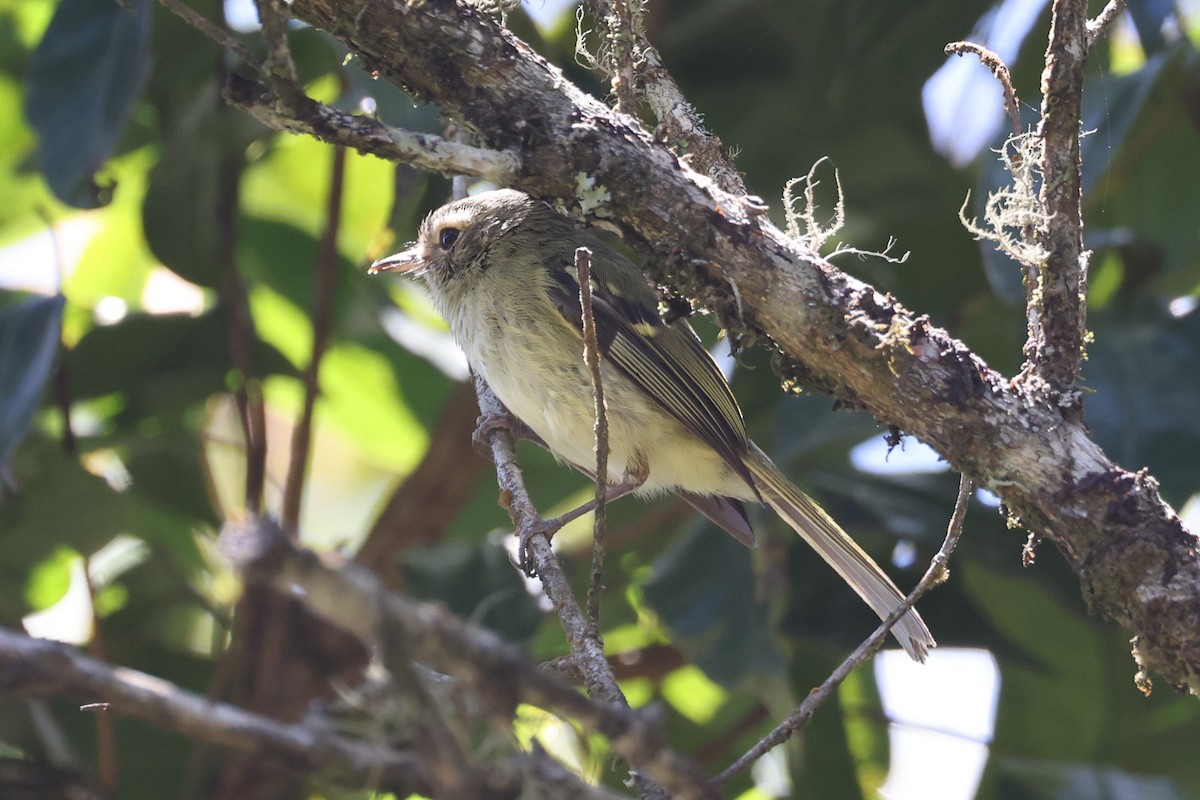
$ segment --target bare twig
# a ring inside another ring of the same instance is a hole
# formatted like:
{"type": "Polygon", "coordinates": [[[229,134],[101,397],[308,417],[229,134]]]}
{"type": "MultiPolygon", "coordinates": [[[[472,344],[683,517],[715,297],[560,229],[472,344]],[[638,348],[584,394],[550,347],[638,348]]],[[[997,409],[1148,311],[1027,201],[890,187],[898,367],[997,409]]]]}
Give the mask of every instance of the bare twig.
{"type": "Polygon", "coordinates": [[[609,74],[618,103],[618,111],[636,116],[636,104],[639,99],[646,103],[658,122],[658,135],[697,171],[713,179],[724,191],[743,197],[747,191],[740,174],[730,161],[720,140],[705,128],[702,117],[685,98],[653,47],[646,38],[642,18],[644,9],[640,0],[588,0],[586,5],[595,19],[602,41],[600,58],[595,61],[609,74]]]}
{"type": "Polygon", "coordinates": [[[584,349],[583,355],[590,372],[594,399],[596,464],[595,481],[596,485],[592,561],[587,600],[588,618],[593,629],[593,636],[600,637],[598,628],[603,579],[603,565],[606,542],[606,506],[608,482],[608,424],[601,373],[599,348],[592,303],[591,268],[591,251],[584,246],[575,250],[575,263],[579,285],[584,349]]]}
{"type": "Polygon", "coordinates": [[[349,786],[365,785],[370,775],[382,776],[381,784],[400,794],[428,791],[422,764],[412,756],[348,740],[329,731],[304,726],[282,724],[223,703],[210,701],[151,675],[98,662],[61,643],[35,639],[0,627],[0,688],[40,695],[71,694],[107,704],[111,712],[127,714],[196,739],[260,758],[267,758],[290,770],[321,773],[326,779],[349,786]]]}
{"type": "Polygon", "coordinates": [[[293,531],[298,529],[303,486],[310,459],[312,424],[319,387],[320,364],[330,335],[335,277],[338,264],[337,239],[339,234],[346,159],[345,148],[334,147],[330,186],[326,212],[326,223],[316,267],[314,279],[312,321],[312,339],[310,359],[303,377],[305,392],[302,413],[294,429],[282,502],[281,521],[284,528],[293,531]]]}
{"type": "Polygon", "coordinates": [[[251,352],[255,336],[253,320],[245,287],[237,268],[237,219],[241,164],[230,155],[219,163],[218,190],[220,197],[216,209],[219,246],[224,272],[221,278],[220,295],[227,312],[227,330],[230,359],[237,378],[234,394],[246,450],[245,507],[251,514],[261,510],[265,480],[267,451],[265,411],[260,387],[254,375],[251,352]]]}
{"type": "Polygon", "coordinates": [[[162,5],[178,16],[199,32],[220,46],[236,54],[249,65],[258,67],[258,59],[250,48],[234,37],[230,32],[208,20],[181,0],[158,0],[162,5]]]}
{"type": "Polygon", "coordinates": [[[1011,79],[1010,71],[1001,58],[993,51],[981,45],[967,41],[957,41],[947,44],[944,51],[948,55],[962,55],[966,53],[974,53],[983,65],[989,69],[1000,83],[1004,93],[1004,105],[1009,117],[1013,136],[1018,136],[1022,131],[1020,116],[1019,100],[1011,79]]]}
{"type": "Polygon", "coordinates": [[[719,786],[805,727],[816,711],[855,668],[872,656],[881,647],[893,625],[910,610],[928,590],[944,582],[948,576],[947,563],[961,536],[968,503],[973,487],[972,481],[962,475],[955,505],[944,542],[915,588],[866,640],[841,663],[820,686],[810,692],[805,699],[787,718],[743,755],[713,779],[713,783],[719,786]]]}
{"type": "Polygon", "coordinates": [[[1105,30],[1124,10],[1126,6],[1126,0],[1110,0],[1095,19],[1086,22],[1087,38],[1087,44],[1090,49],[1105,30]]]}
{"type": "MultiPolygon", "coordinates": [[[[312,553],[296,547],[278,529],[263,519],[228,525],[220,538],[223,551],[242,567],[250,580],[287,591],[320,617],[337,623],[370,646],[382,646],[384,629],[394,625],[408,648],[404,657],[425,663],[474,687],[492,716],[509,724],[516,702],[525,702],[563,714],[608,737],[612,748],[638,770],[666,787],[673,797],[698,798],[713,797],[692,763],[662,746],[656,726],[621,702],[583,697],[576,688],[542,672],[517,649],[487,631],[470,627],[439,606],[417,602],[385,589],[377,578],[358,564],[342,563],[329,567],[312,553]]],[[[504,430],[490,430],[495,452],[512,447],[504,430]]],[[[576,604],[573,614],[582,628],[582,616],[576,604]]],[[[583,665],[586,681],[595,664],[583,665]]],[[[548,548],[550,544],[543,537],[535,537],[548,548]]]]}
{"type": "MultiPolygon", "coordinates": [[[[573,595],[565,575],[554,554],[549,541],[545,536],[533,535],[528,541],[533,566],[560,620],[578,671],[590,697],[604,701],[619,709],[628,709],[628,703],[618,685],[603,651],[602,643],[590,634],[588,622],[573,595]]],[[[493,429],[487,434],[502,494],[520,537],[524,541],[526,532],[537,528],[542,521],[526,490],[520,469],[516,462],[511,435],[505,429],[493,429]]],[[[477,377],[476,388],[481,413],[487,418],[503,414],[503,407],[483,380],[477,377]]],[[[641,796],[660,796],[662,791],[647,782],[643,776],[635,775],[634,779],[641,796]]],[[[703,796],[698,777],[695,782],[689,779],[684,782],[692,796],[703,796]]],[[[676,791],[670,784],[648,770],[643,770],[672,791],[676,791]]],[[[683,776],[691,774],[691,767],[681,767],[683,776]]],[[[630,762],[642,770],[637,761],[622,753],[630,762]]]]}
{"type": "MultiPolygon", "coordinates": [[[[118,784],[118,762],[117,743],[111,716],[106,713],[109,709],[108,704],[94,704],[100,713],[95,714],[95,721],[97,752],[96,757],[98,776],[101,785],[110,792],[115,792],[118,784]]],[[[93,634],[87,645],[89,654],[98,660],[106,660],[105,636],[102,628],[100,615],[96,607],[96,588],[92,579],[90,559],[84,558],[83,575],[86,586],[93,634]]]]}
{"type": "MultiPolygon", "coordinates": [[[[638,100],[635,83],[635,63],[640,59],[639,46],[644,40],[641,3],[637,0],[591,0],[585,4],[594,16],[602,38],[597,56],[593,61],[609,75],[617,111],[636,118],[638,114],[638,100]]],[[[577,45],[577,52],[582,48],[583,44],[582,39],[577,45]]]]}
{"type": "Polygon", "coordinates": [[[287,41],[288,22],[290,17],[281,0],[255,0],[263,36],[267,46],[267,56],[263,65],[263,70],[267,79],[278,91],[292,95],[300,93],[297,83],[297,74],[287,41]]]}
{"type": "Polygon", "coordinates": [[[1087,0],[1054,0],[1049,40],[1042,79],[1043,94],[1039,134],[1042,144],[1042,183],[1039,200],[1046,218],[1040,234],[1048,254],[1028,289],[1029,330],[1026,345],[1026,384],[1035,396],[1045,396],[1072,420],[1082,415],[1082,397],[1077,384],[1086,332],[1086,294],[1087,255],[1082,240],[1080,126],[1084,68],[1087,52],[1087,0]]]}
{"type": "Polygon", "coordinates": [[[503,183],[507,182],[519,171],[520,161],[513,152],[490,150],[448,141],[436,136],[390,127],[373,118],[347,113],[305,98],[299,108],[283,106],[280,97],[264,84],[236,75],[229,75],[223,96],[232,104],[248,112],[265,125],[277,130],[307,134],[324,141],[353,148],[362,153],[409,164],[422,169],[447,175],[463,174],[503,183]]]}

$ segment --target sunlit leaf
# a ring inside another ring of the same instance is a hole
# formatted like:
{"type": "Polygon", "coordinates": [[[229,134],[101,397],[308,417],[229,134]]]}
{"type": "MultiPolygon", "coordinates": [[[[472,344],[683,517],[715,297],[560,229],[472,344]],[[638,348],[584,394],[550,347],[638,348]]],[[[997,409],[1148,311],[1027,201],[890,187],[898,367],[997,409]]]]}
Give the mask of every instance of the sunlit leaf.
{"type": "Polygon", "coordinates": [[[656,562],[653,575],[645,587],[646,599],[676,636],[676,642],[712,680],[729,687],[754,677],[778,674],[784,665],[770,631],[767,606],[754,598],[755,581],[747,548],[708,524],[697,524],[656,562]]]}

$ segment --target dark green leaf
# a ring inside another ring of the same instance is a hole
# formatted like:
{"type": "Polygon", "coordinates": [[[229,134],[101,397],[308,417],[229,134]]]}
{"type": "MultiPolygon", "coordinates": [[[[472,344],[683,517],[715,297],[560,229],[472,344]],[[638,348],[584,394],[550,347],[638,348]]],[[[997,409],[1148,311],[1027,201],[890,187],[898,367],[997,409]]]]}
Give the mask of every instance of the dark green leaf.
{"type": "MultiPolygon", "coordinates": [[[[67,363],[76,397],[83,399],[119,394],[126,404],[124,413],[135,420],[165,412],[180,413],[206,400],[209,395],[227,388],[227,377],[231,368],[225,315],[218,310],[196,317],[181,315],[131,315],[117,324],[93,329],[68,354],[67,363]]],[[[290,364],[273,348],[261,342],[252,345],[251,358],[256,375],[294,374],[290,364]]]]}
{"type": "Polygon", "coordinates": [[[996,766],[1002,780],[1019,793],[1019,797],[1034,800],[1092,800],[1099,797],[1108,800],[1186,800],[1190,797],[1173,781],[1167,777],[1139,775],[1097,765],[1059,762],[1046,759],[1030,758],[1001,759],[996,766]]]}
{"type": "Polygon", "coordinates": [[[220,230],[223,181],[231,179],[224,171],[221,144],[210,130],[200,135],[182,136],[168,148],[150,174],[150,184],[143,204],[143,222],[147,242],[154,255],[166,266],[185,279],[201,286],[216,287],[225,268],[222,257],[222,236],[233,236],[233,232],[220,230]]]}
{"type": "Polygon", "coordinates": [[[61,327],[64,298],[60,296],[30,299],[18,305],[0,310],[0,471],[4,468],[12,451],[26,435],[44,388],[49,380],[61,338],[61,327]]]}
{"type": "Polygon", "coordinates": [[[1100,444],[1110,456],[1129,469],[1150,466],[1170,501],[1181,503],[1200,485],[1200,463],[1195,456],[1200,450],[1200,420],[1196,405],[1200,392],[1200,312],[1195,311],[1178,318],[1159,308],[1117,311],[1095,316],[1091,321],[1098,332],[1095,343],[1090,346],[1084,372],[1085,385],[1093,392],[1086,397],[1085,419],[1100,444]]]}
{"type": "Polygon", "coordinates": [[[448,542],[432,547],[413,550],[405,554],[405,575],[411,591],[417,596],[438,599],[459,615],[500,634],[511,641],[523,641],[533,634],[543,616],[526,590],[519,575],[508,560],[507,551],[490,541],[472,543],[448,542]]]}
{"type": "Polygon", "coordinates": [[[30,60],[27,76],[26,116],[39,135],[41,167],[54,193],[64,202],[84,209],[106,204],[105,189],[97,185],[94,175],[108,158],[128,118],[147,73],[150,0],[129,0],[125,4],[100,0],[61,0],[42,40],[30,60]]]}
{"type": "Polygon", "coordinates": [[[646,599],[676,636],[676,642],[689,658],[717,683],[730,687],[749,679],[780,674],[784,663],[770,631],[767,606],[755,598],[755,578],[751,566],[749,550],[707,522],[695,525],[655,562],[652,575],[645,587],[646,599]]]}

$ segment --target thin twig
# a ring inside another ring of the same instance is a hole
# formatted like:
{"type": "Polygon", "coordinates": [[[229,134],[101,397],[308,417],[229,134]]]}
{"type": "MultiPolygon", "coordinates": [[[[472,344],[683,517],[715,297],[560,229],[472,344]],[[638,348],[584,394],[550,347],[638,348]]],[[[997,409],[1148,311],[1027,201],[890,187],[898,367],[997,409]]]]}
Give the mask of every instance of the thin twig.
{"type": "Polygon", "coordinates": [[[1038,132],[1042,145],[1040,204],[1046,219],[1039,232],[1047,254],[1027,292],[1028,335],[1026,345],[1025,383],[1032,395],[1050,400],[1068,419],[1078,419],[1082,413],[1082,396],[1077,385],[1086,332],[1086,255],[1082,239],[1080,127],[1082,95],[1087,48],[1087,0],[1054,0],[1042,85],[1041,121],[1038,132]]]}
{"type": "Polygon", "coordinates": [[[620,111],[630,115],[636,114],[636,101],[644,101],[658,121],[658,134],[697,171],[713,179],[724,190],[739,197],[748,194],[744,182],[728,156],[720,139],[706,129],[702,117],[686,99],[663,64],[656,50],[646,39],[642,20],[643,6],[638,0],[588,0],[587,7],[595,19],[602,41],[602,58],[597,62],[610,76],[620,111]]]}
{"type": "Polygon", "coordinates": [[[154,676],[126,668],[112,666],[86,656],[65,644],[35,639],[0,626],[0,688],[38,695],[70,694],[85,698],[89,703],[105,702],[113,713],[126,714],[201,741],[207,741],[260,759],[266,757],[290,770],[321,773],[326,778],[352,787],[364,784],[368,776],[376,773],[384,777],[382,784],[401,795],[428,790],[423,766],[416,757],[352,741],[325,730],[299,725],[282,724],[231,705],[210,701],[154,676]]]}
{"type": "Polygon", "coordinates": [[[330,336],[335,277],[338,265],[337,239],[339,234],[346,159],[346,150],[341,147],[334,147],[330,186],[326,212],[326,223],[316,267],[313,292],[312,339],[310,359],[303,377],[305,392],[302,414],[294,429],[282,504],[281,521],[284,528],[294,531],[298,529],[303,486],[310,459],[312,426],[316,400],[320,390],[319,382],[320,366],[330,336]]]}
{"type": "Polygon", "coordinates": [[[254,376],[251,352],[255,336],[253,319],[245,286],[238,271],[237,246],[237,221],[239,205],[239,181],[242,164],[235,156],[226,156],[219,164],[218,187],[219,199],[215,210],[220,254],[224,272],[221,278],[220,296],[225,308],[229,355],[237,380],[234,394],[246,450],[245,508],[254,515],[261,510],[265,480],[267,452],[265,410],[260,386],[254,376]]]}
{"type": "Polygon", "coordinates": [[[606,508],[607,502],[609,438],[604,391],[602,381],[599,350],[592,303],[591,262],[592,253],[587,247],[580,247],[575,252],[575,263],[580,290],[584,358],[590,372],[594,399],[596,466],[594,523],[592,561],[587,600],[588,617],[595,636],[599,636],[600,603],[603,585],[603,566],[606,544],[606,508]]]}
{"type": "MultiPolygon", "coordinates": [[[[627,760],[638,771],[661,783],[676,798],[714,798],[693,764],[664,746],[658,724],[641,712],[631,711],[625,703],[585,697],[573,686],[541,671],[517,648],[488,631],[467,625],[441,606],[413,601],[401,594],[388,591],[377,577],[360,565],[338,560],[336,556],[320,557],[295,545],[267,520],[257,519],[239,523],[227,523],[220,540],[221,550],[241,568],[249,582],[287,591],[311,612],[338,625],[374,649],[384,647],[393,635],[402,637],[407,649],[405,656],[470,685],[493,718],[510,725],[514,707],[519,701],[554,711],[606,736],[614,752],[627,760]],[[398,625],[400,632],[384,636],[383,629],[398,625]]],[[[486,434],[492,438],[493,452],[511,450],[508,432],[495,428],[486,434]]],[[[587,683],[596,663],[580,663],[587,683]]],[[[568,597],[579,626],[583,625],[578,606],[568,597]]],[[[517,502],[529,502],[522,490],[517,502]]],[[[550,547],[542,536],[534,539],[550,547]]]]}
{"type": "Polygon", "coordinates": [[[231,73],[226,82],[224,97],[229,103],[246,111],[268,127],[282,131],[307,134],[326,142],[351,147],[360,152],[446,175],[462,174],[507,184],[518,174],[521,161],[514,152],[490,150],[450,141],[434,135],[414,132],[386,125],[370,117],[348,113],[306,98],[285,105],[279,95],[262,83],[231,73]]]}
{"type": "Polygon", "coordinates": [[[158,0],[162,5],[187,23],[196,30],[220,46],[236,54],[246,63],[257,68],[259,64],[257,56],[244,44],[223,28],[208,20],[181,0],[158,0]]]}
{"type": "Polygon", "coordinates": [[[810,692],[805,699],[787,718],[743,755],[713,779],[713,784],[719,786],[805,727],[816,711],[853,670],[873,655],[880,647],[897,621],[911,610],[917,601],[930,589],[944,582],[948,576],[947,563],[961,536],[968,503],[973,487],[972,483],[964,474],[961,478],[955,505],[944,542],[915,588],[904,600],[877,628],[873,633],[840,664],[820,686],[810,692]]]}
{"type": "Polygon", "coordinates": [[[1088,21],[1086,25],[1087,35],[1087,44],[1090,49],[1105,30],[1124,10],[1126,6],[1126,0],[1110,0],[1093,20],[1088,21]]]}
{"type": "Polygon", "coordinates": [[[290,96],[301,93],[298,86],[296,68],[290,52],[287,39],[289,16],[286,12],[281,0],[255,0],[264,40],[267,46],[267,56],[262,70],[268,80],[277,90],[290,96]]]}
{"type": "MultiPolygon", "coordinates": [[[[118,784],[118,764],[117,743],[112,718],[107,712],[108,708],[107,704],[100,704],[94,717],[96,732],[96,758],[98,777],[101,785],[110,792],[115,792],[118,784]]],[[[96,606],[96,588],[91,576],[90,559],[84,558],[83,575],[88,596],[89,608],[91,616],[92,636],[87,645],[89,654],[98,660],[106,660],[105,638],[101,623],[101,618],[96,606]]]]}
{"type": "Polygon", "coordinates": [[[975,54],[983,65],[989,69],[1002,86],[1004,97],[1004,105],[1009,117],[1013,135],[1020,135],[1022,131],[1020,116],[1019,100],[1008,68],[998,54],[982,45],[968,41],[956,41],[946,45],[944,52],[948,55],[962,55],[966,53],[975,54]]]}
{"type": "MultiPolygon", "coordinates": [[[[511,434],[505,428],[492,428],[485,435],[490,447],[504,501],[521,540],[527,540],[533,566],[559,618],[578,670],[590,698],[606,701],[614,708],[628,710],[628,703],[616,681],[598,638],[589,635],[589,626],[547,538],[542,535],[525,536],[527,532],[537,530],[542,521],[525,488],[521,471],[516,461],[511,434]]],[[[504,414],[503,407],[484,381],[476,377],[476,388],[481,413],[486,417],[498,417],[504,414]]],[[[653,777],[674,793],[680,791],[640,763],[638,758],[622,753],[635,767],[653,777]]],[[[659,788],[648,784],[641,775],[634,775],[641,796],[660,796],[659,788]]],[[[688,778],[682,782],[690,796],[703,796],[706,792],[688,778]]],[[[690,775],[692,769],[681,767],[681,775],[690,775]]]]}

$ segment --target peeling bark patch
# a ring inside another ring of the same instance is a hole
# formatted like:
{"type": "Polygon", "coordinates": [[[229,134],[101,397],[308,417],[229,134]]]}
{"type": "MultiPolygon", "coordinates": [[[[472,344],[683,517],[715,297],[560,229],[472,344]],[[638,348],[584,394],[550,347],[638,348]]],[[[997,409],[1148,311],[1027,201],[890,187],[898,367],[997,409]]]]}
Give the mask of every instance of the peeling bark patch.
{"type": "Polygon", "coordinates": [[[1106,518],[1113,523],[1128,526],[1137,525],[1140,520],[1139,507],[1137,492],[1137,482],[1135,476],[1126,472],[1115,472],[1106,493],[1115,495],[1114,499],[1109,502],[1106,508],[1106,518]]]}
{"type": "Polygon", "coordinates": [[[865,324],[881,333],[890,328],[896,313],[894,308],[889,298],[881,295],[868,287],[849,291],[844,299],[847,310],[847,321],[852,325],[865,324]]]}

